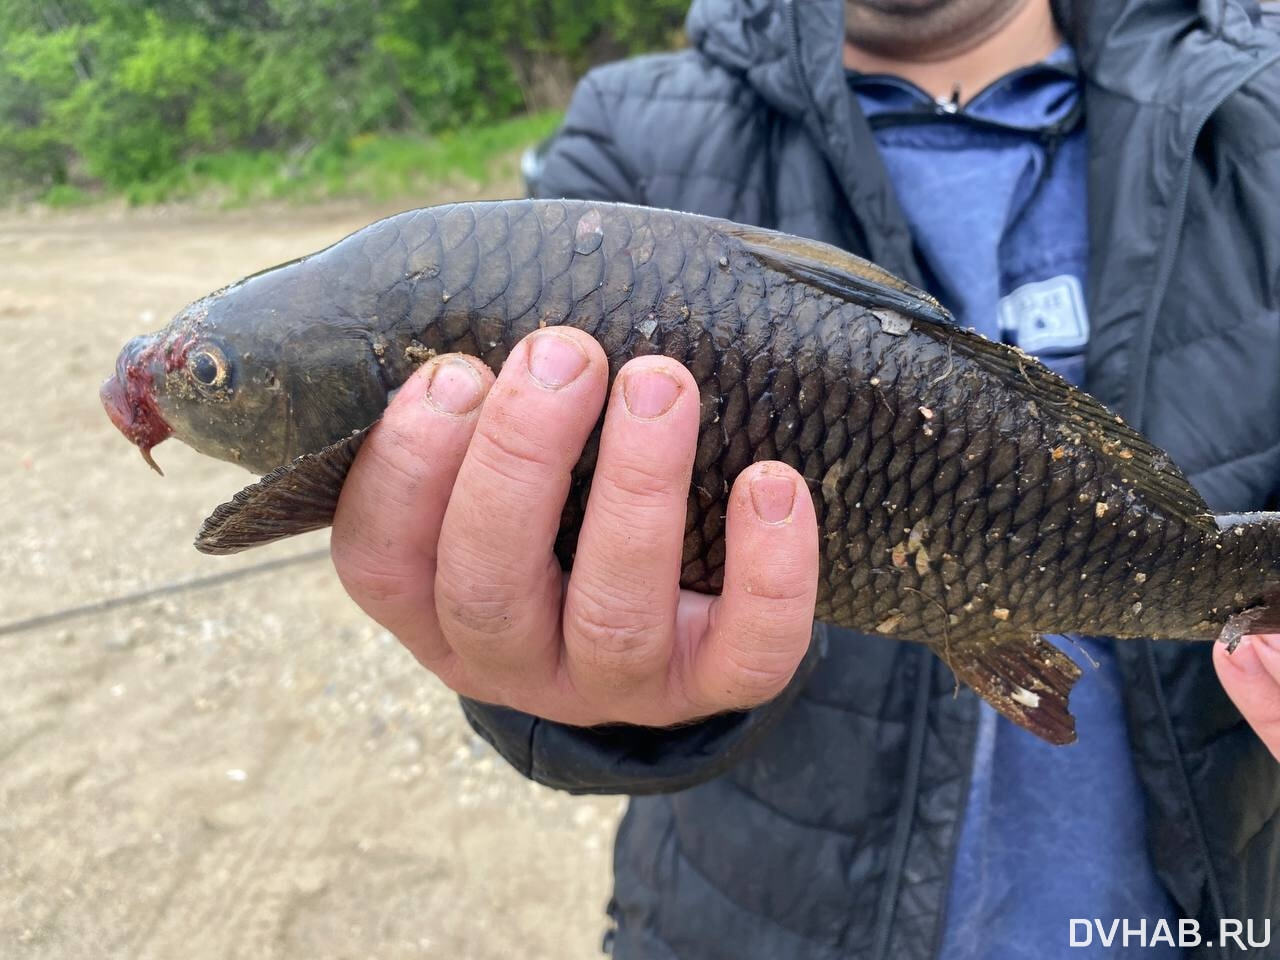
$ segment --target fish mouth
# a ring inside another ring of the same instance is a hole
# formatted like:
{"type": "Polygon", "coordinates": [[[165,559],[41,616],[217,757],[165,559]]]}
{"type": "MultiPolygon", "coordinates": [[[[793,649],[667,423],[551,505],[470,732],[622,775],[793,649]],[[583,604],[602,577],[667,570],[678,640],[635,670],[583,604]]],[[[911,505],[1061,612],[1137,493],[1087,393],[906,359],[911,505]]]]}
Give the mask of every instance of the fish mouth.
{"type": "Polygon", "coordinates": [[[154,337],[138,337],[126,344],[117,358],[116,372],[100,386],[100,398],[109,419],[122,434],[139,448],[144,460],[158,473],[163,474],[151,455],[151,449],[171,435],[173,431],[160,412],[154,396],[154,378],[150,368],[150,358],[159,348],[154,337]]]}

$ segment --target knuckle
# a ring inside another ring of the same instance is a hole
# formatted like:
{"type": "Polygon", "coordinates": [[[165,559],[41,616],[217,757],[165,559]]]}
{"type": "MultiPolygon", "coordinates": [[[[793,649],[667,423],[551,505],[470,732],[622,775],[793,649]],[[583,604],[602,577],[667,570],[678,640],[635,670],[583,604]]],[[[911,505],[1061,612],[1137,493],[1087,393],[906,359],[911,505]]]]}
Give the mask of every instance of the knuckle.
{"type": "Polygon", "coordinates": [[[437,568],[434,585],[437,612],[443,633],[451,645],[467,647],[478,655],[491,646],[500,650],[506,640],[538,620],[536,612],[545,601],[543,588],[559,591],[560,570],[551,557],[543,569],[530,569],[529,561],[521,559],[517,566],[505,555],[492,557],[471,544],[461,544],[456,548],[442,552],[437,568]]]}
{"type": "Polygon", "coordinates": [[[682,498],[687,495],[687,484],[682,471],[678,474],[658,470],[653,462],[636,461],[630,458],[611,458],[599,465],[596,478],[604,481],[602,489],[609,499],[621,507],[650,505],[659,500],[656,505],[665,509],[674,494],[682,498]]]}
{"type": "Polygon", "coordinates": [[[496,637],[504,635],[511,630],[514,588],[491,572],[478,575],[473,572],[475,566],[455,563],[446,564],[441,563],[437,572],[435,586],[437,604],[446,636],[462,631],[474,637],[496,637]]]}
{"type": "Polygon", "coordinates": [[[469,596],[447,602],[441,607],[442,621],[442,631],[446,639],[452,644],[464,643],[472,647],[485,645],[485,641],[500,640],[512,632],[513,620],[510,605],[502,601],[489,597],[469,596]]]}
{"type": "Polygon", "coordinates": [[[615,591],[588,589],[575,591],[565,609],[565,634],[572,642],[577,658],[600,679],[623,679],[650,673],[659,666],[657,662],[665,648],[664,641],[665,627],[654,614],[654,604],[641,604],[636,598],[624,596],[615,591]]]}
{"type": "Polygon", "coordinates": [[[773,620],[791,622],[808,606],[812,605],[815,587],[814,580],[803,571],[775,567],[748,574],[743,580],[742,588],[754,607],[759,608],[757,615],[765,621],[773,620]]]}
{"type": "Polygon", "coordinates": [[[713,607],[709,626],[714,654],[710,657],[703,686],[714,692],[712,697],[723,706],[746,707],[757,705],[773,698],[787,685],[805,654],[811,634],[811,623],[801,625],[795,616],[780,620],[772,620],[752,612],[749,617],[728,622],[723,616],[724,606],[718,604],[713,607]]]}
{"type": "Polygon", "coordinates": [[[391,489],[410,489],[418,481],[417,468],[422,461],[416,454],[414,442],[404,432],[389,428],[384,434],[378,437],[378,442],[371,442],[365,446],[369,449],[361,451],[363,460],[362,467],[373,473],[384,487],[391,489]]]}
{"type": "Polygon", "coordinates": [[[794,673],[796,663],[762,663],[750,660],[733,664],[725,676],[725,692],[729,703],[740,708],[755,706],[773,699],[784,689],[794,673]]]}
{"type": "Polygon", "coordinates": [[[360,604],[388,604],[415,596],[420,592],[421,582],[420,575],[385,557],[349,542],[335,540],[331,545],[330,556],[340,581],[350,596],[360,604]]]}
{"type": "Polygon", "coordinates": [[[501,417],[482,421],[471,443],[469,453],[478,466],[485,472],[493,475],[505,483],[521,488],[537,486],[541,478],[557,467],[550,453],[550,445],[540,438],[532,436],[529,428],[513,418],[501,417]]]}
{"type": "MultiPolygon", "coordinates": [[[[593,486],[587,517],[594,557],[596,547],[625,556],[628,562],[650,565],[665,552],[664,545],[673,541],[678,544],[683,535],[685,522],[684,503],[679,503],[679,509],[671,502],[637,500],[616,493],[605,484],[593,486]]],[[[673,557],[670,566],[676,566],[673,557]]]]}
{"type": "Polygon", "coordinates": [[[383,516],[388,512],[409,509],[430,469],[430,464],[419,452],[420,444],[416,444],[406,433],[380,424],[377,430],[360,451],[349,482],[345,484],[341,504],[345,513],[353,508],[361,513],[376,510],[383,516]]]}

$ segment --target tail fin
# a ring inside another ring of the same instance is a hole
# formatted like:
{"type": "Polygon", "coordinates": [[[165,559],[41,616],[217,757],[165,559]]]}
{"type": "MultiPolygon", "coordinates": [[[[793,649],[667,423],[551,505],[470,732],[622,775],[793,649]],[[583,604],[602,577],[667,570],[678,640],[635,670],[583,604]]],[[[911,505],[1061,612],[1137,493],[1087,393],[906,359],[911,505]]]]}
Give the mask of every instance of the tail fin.
{"type": "Polygon", "coordinates": [[[1237,568],[1240,583],[1226,584],[1233,589],[1232,599],[1236,612],[1226,621],[1219,639],[1233,652],[1242,637],[1248,634],[1280,633],[1280,512],[1259,512],[1239,514],[1223,514],[1215,517],[1222,538],[1232,547],[1230,555],[1238,559],[1237,568]]]}

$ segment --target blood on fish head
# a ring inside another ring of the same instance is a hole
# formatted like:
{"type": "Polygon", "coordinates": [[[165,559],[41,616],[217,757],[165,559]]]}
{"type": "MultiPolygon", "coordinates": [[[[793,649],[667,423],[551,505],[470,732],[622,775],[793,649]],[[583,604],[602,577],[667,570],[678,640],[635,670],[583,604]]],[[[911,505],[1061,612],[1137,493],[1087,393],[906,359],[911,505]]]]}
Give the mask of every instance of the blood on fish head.
{"type": "Polygon", "coordinates": [[[134,338],[121,351],[117,359],[115,374],[104,381],[100,389],[100,398],[109,418],[121,433],[139,448],[145,461],[158,473],[163,473],[151,455],[151,449],[171,435],[173,431],[158,407],[155,397],[155,377],[152,370],[158,346],[158,338],[153,335],[134,338]]]}
{"type": "Polygon", "coordinates": [[[150,449],[171,436],[203,454],[238,464],[259,474],[268,472],[300,455],[319,449],[374,421],[386,405],[389,378],[370,332],[358,318],[364,309],[331,302],[324,287],[296,274],[305,261],[260,273],[188,305],[162,331],[131,340],[119,354],[115,374],[102,385],[100,396],[111,420],[153,466],[150,449]]]}
{"type": "Polygon", "coordinates": [[[161,472],[151,455],[151,448],[171,436],[212,455],[234,461],[242,436],[229,437],[225,434],[251,432],[253,424],[238,432],[227,421],[248,407],[257,409],[253,389],[245,389],[244,364],[234,355],[208,317],[208,308],[217,296],[194,303],[178,314],[165,330],[129,340],[117,357],[115,374],[103,383],[99,395],[110,420],[142,453],[144,460],[154,469],[161,472]]]}

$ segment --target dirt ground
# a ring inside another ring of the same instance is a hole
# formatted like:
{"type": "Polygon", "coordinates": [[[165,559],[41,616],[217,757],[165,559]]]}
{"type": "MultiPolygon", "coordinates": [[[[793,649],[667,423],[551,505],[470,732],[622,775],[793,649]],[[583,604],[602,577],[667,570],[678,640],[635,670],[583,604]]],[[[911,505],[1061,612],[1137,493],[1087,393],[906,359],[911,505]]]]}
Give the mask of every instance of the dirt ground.
{"type": "Polygon", "coordinates": [[[184,303],[248,272],[317,249],[390,210],[348,206],[228,213],[187,210],[116,211],[0,218],[0,663],[0,956],[7,958],[188,958],[584,958],[598,955],[618,800],[568,798],[521,780],[467,728],[451,695],[345,598],[323,552],[328,534],[313,534],[234,558],[206,558],[191,548],[191,537],[208,509],[247,482],[248,474],[168,442],[155,451],[167,477],[157,477],[106,420],[96,392],[126,338],[161,327],[184,303]],[[105,611],[14,629],[20,620],[240,569],[238,580],[172,591],[105,611]],[[294,561],[265,571],[246,569],[283,557],[294,561]]]}

